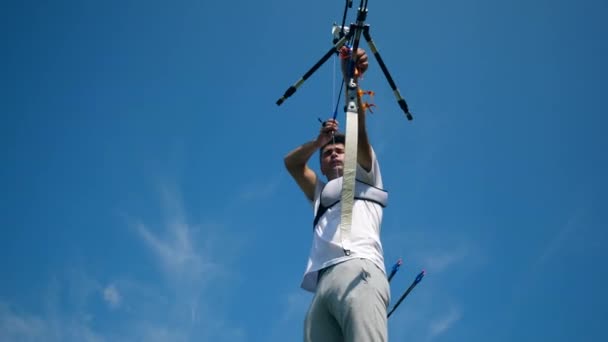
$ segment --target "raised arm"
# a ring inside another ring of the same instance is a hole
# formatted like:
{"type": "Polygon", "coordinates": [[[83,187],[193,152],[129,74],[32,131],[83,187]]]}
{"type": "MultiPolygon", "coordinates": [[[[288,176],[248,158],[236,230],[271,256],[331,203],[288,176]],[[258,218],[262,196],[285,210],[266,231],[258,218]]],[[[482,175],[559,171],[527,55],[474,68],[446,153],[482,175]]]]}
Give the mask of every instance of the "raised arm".
{"type": "MultiPolygon", "coordinates": [[[[369,172],[372,167],[372,151],[366,128],[366,113],[360,95],[357,96],[358,118],[358,140],[357,163],[364,169],[369,172]]],[[[354,74],[355,82],[358,82],[358,78],[368,69],[368,57],[364,49],[359,48],[355,54],[355,70],[354,74]]],[[[349,82],[347,69],[348,59],[343,59],[342,69],[345,82],[349,82]]],[[[343,47],[341,52],[343,55],[347,53],[347,47],[343,47]]]]}
{"type": "Polygon", "coordinates": [[[314,198],[314,193],[317,180],[317,174],[307,165],[308,161],[313,154],[332,139],[332,133],[338,132],[338,124],[335,120],[330,119],[322,126],[319,134],[316,139],[305,143],[296,148],[287,154],[284,159],[285,166],[290,174],[304,193],[311,202],[314,198]]]}

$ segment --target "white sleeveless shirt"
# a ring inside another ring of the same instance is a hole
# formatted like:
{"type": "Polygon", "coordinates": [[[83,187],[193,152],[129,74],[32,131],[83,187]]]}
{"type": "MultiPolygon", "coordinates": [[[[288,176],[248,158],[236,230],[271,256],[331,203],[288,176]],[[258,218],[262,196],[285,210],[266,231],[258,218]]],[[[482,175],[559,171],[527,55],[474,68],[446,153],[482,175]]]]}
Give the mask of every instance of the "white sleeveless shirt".
{"type": "MultiPolygon", "coordinates": [[[[383,210],[381,205],[372,201],[354,199],[349,248],[352,254],[346,256],[342,246],[340,232],[341,202],[331,206],[320,218],[314,228],[312,244],[306,269],[301,284],[302,288],[311,292],[315,292],[317,284],[319,270],[347,260],[358,258],[368,259],[386,274],[380,235],[383,210]]],[[[312,203],[315,216],[320,207],[322,191],[324,198],[333,198],[340,199],[341,183],[341,178],[335,179],[326,184],[318,178],[312,203]]],[[[372,149],[372,169],[367,173],[361,166],[357,164],[356,179],[362,182],[381,189],[383,188],[379,165],[372,149]]]]}

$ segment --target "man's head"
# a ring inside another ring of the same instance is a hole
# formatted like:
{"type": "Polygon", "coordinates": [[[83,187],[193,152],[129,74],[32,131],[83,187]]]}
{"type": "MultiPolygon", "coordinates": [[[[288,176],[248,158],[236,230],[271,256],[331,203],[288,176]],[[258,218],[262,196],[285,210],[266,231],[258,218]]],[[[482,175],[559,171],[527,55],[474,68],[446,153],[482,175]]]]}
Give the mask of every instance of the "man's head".
{"type": "Polygon", "coordinates": [[[329,180],[343,176],[344,158],[345,154],[345,135],[337,132],[332,140],[319,149],[320,157],[320,165],[321,171],[327,178],[329,180]]]}

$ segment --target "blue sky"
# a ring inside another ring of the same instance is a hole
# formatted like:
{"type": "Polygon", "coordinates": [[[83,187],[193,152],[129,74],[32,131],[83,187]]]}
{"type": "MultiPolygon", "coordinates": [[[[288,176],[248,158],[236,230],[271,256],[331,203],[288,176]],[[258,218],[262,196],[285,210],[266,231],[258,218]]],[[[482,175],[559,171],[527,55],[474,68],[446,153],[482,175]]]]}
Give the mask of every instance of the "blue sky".
{"type": "MultiPolygon", "coordinates": [[[[298,288],[310,245],[312,212],[283,167],[282,157],[294,147],[316,136],[319,117],[330,117],[334,104],[334,62],[332,58],[279,108],[274,101],[330,48],[332,23],[341,21],[343,1],[149,1],[8,1],[2,5],[0,25],[2,37],[0,167],[0,341],[301,341],[302,323],[311,296],[298,288]]],[[[401,256],[405,264],[392,283],[393,303],[423,267],[429,274],[388,321],[391,341],[605,341],[608,317],[607,224],[606,202],[608,163],[605,108],[608,50],[605,20],[608,5],[602,1],[480,1],[369,1],[368,25],[384,59],[415,116],[409,123],[403,115],[373,58],[361,86],[375,91],[376,112],[369,117],[369,135],[378,155],[390,199],[382,231],[387,267],[401,256]]]]}

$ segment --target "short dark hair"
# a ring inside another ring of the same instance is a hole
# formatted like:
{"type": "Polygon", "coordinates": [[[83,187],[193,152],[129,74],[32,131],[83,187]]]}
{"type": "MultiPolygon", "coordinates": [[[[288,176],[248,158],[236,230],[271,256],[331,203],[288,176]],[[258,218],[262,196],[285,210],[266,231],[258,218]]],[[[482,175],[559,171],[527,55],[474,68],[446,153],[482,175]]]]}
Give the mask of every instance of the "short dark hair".
{"type": "Polygon", "coordinates": [[[319,161],[323,160],[322,159],[323,153],[324,148],[329,145],[342,143],[341,144],[345,145],[345,135],[342,133],[335,133],[332,139],[327,143],[322,146],[319,150],[319,161]]]}

